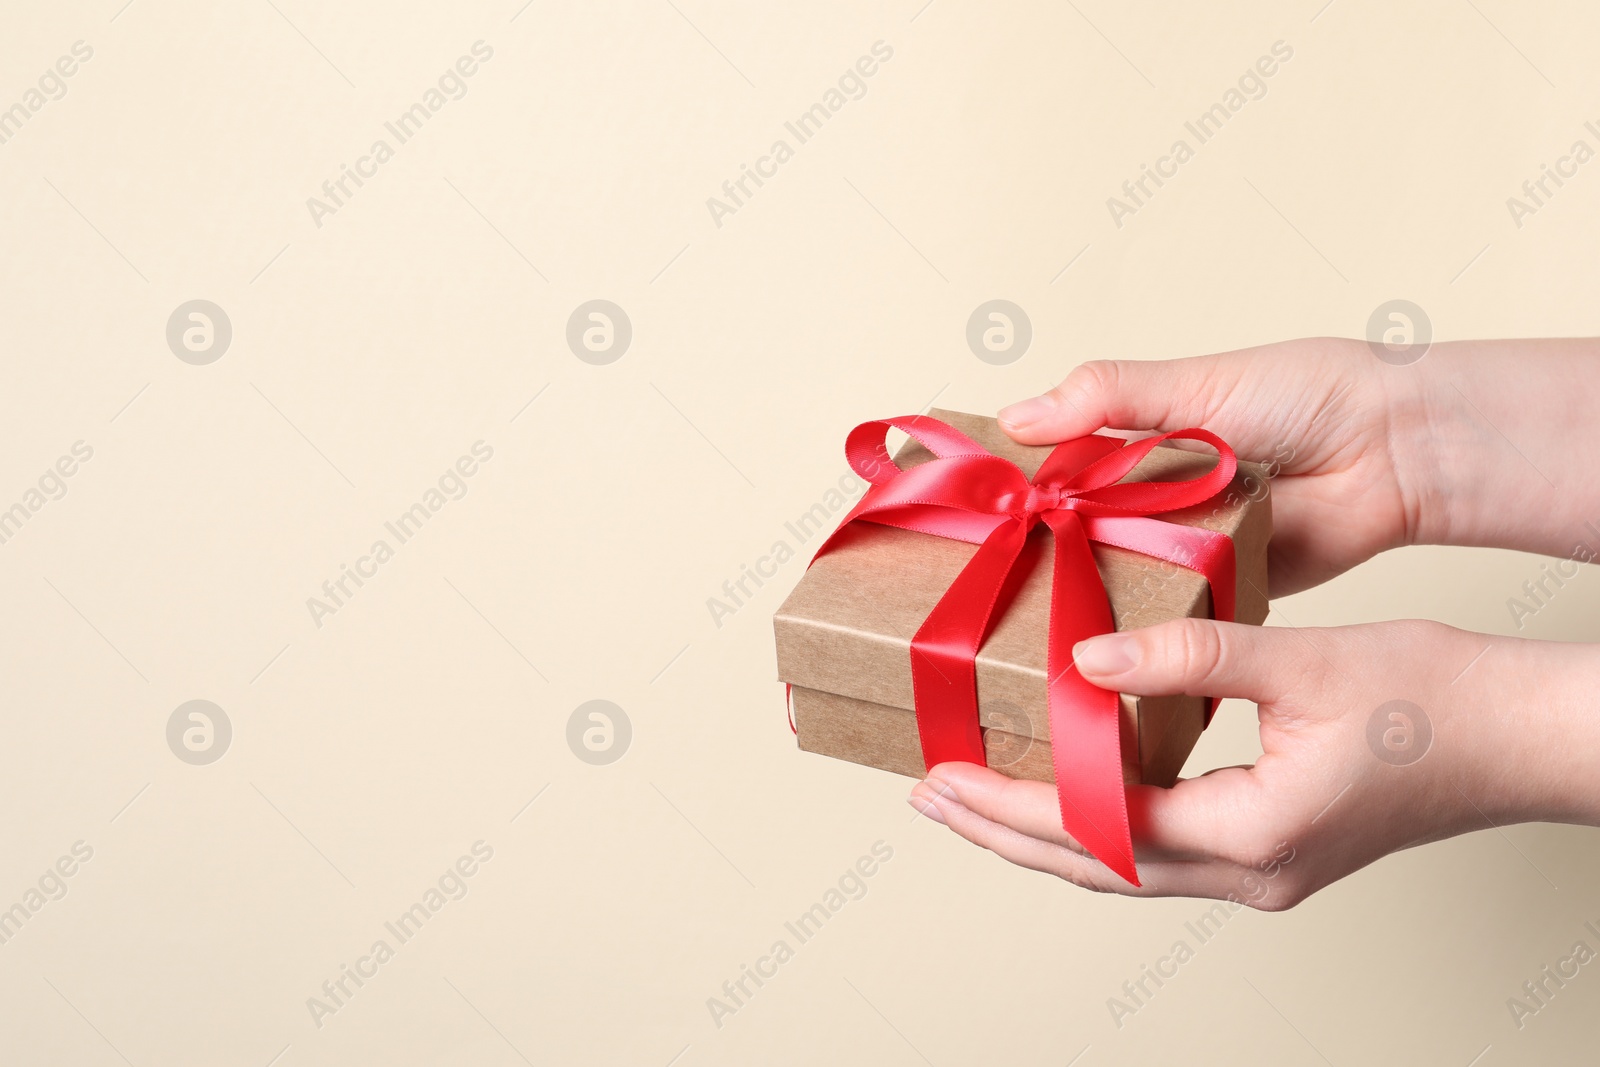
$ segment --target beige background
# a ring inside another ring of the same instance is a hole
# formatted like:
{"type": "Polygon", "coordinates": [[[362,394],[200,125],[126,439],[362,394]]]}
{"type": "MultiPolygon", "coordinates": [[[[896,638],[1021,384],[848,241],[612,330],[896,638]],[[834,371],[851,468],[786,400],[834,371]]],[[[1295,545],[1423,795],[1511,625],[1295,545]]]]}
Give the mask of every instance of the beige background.
{"type": "MultiPolygon", "coordinates": [[[[1600,859],[1591,830],[1539,826],[1490,831],[1388,859],[1280,916],[1241,912],[1119,1030],[1105,1002],[1184,934],[1201,903],[1100,898],[1005,864],[909,813],[906,780],[795,753],[774,675],[769,616],[802,569],[796,560],[719,629],[704,604],[842,474],[841,438],[858,420],[939,405],[987,413],[1096,356],[1171,357],[1314,333],[1360,335],[1377,304],[1401,296],[1425,307],[1439,337],[1594,334],[1600,164],[1589,165],[1519,231],[1504,201],[1600,118],[1592,10],[1488,0],[1203,5],[830,3],[763,8],[713,1],[415,5],[115,1],[8,8],[0,46],[0,106],[10,106],[78,39],[95,54],[1,149],[0,508],[14,503],[78,439],[95,455],[0,551],[0,668],[6,712],[0,907],[10,906],[80,839],[94,854],[0,951],[0,1062],[21,1064],[1012,1063],[1547,1063],[1585,1060],[1600,979],[1586,971],[1519,1032],[1504,1002],[1600,919],[1600,859]],[[1114,228],[1104,202],[1279,39],[1295,57],[1137,216],[1114,228]],[[480,38],[494,58],[338,212],[314,226],[305,203],[480,38]],[[894,859],[744,1007],[715,1027],[705,1004],[880,839],[894,859]],[[315,627],[305,604],[481,438],[495,456],[345,607],[315,627]],[[479,839],[494,859],[320,1029],[305,1004],[479,839]],[[895,54],[837,116],[719,229],[704,204],[881,39],[895,54]],[[632,346],[609,367],[581,363],[564,344],[568,314],[594,297],[617,301],[633,321],[632,346]],[[963,338],[971,309],[998,296],[1027,309],[1034,344],[1008,367],[979,362],[963,338]],[[208,367],[180,363],[164,341],[167,316],[195,297],[217,302],[232,320],[232,347],[208,367]],[[587,766],[567,748],[568,715],[595,697],[626,709],[634,739],[619,763],[587,766]],[[225,708],[235,736],[218,763],[191,767],[167,749],[168,716],[196,697],[225,708]]],[[[1506,602],[1539,561],[1498,551],[1403,551],[1279,606],[1274,621],[1310,625],[1413,615],[1512,633],[1506,602]]],[[[1589,571],[1522,632],[1552,639],[1600,639],[1589,571]]],[[[1226,709],[1190,769],[1251,759],[1256,743],[1247,707],[1226,709]]]]}

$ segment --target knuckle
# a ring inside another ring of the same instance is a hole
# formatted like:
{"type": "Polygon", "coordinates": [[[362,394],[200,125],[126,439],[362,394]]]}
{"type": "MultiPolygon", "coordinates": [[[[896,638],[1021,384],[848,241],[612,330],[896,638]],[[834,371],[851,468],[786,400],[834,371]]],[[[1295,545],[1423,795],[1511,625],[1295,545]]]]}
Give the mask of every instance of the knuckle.
{"type": "Polygon", "coordinates": [[[1456,628],[1434,620],[1413,619],[1396,621],[1393,625],[1397,639],[1396,646],[1401,648],[1418,649],[1434,649],[1449,648],[1456,644],[1462,632],[1456,628]]]}
{"type": "Polygon", "coordinates": [[[1246,901],[1246,906],[1258,912],[1273,914],[1280,913],[1291,909],[1297,901],[1291,902],[1282,890],[1265,896],[1259,899],[1246,901]]]}
{"type": "Polygon", "coordinates": [[[1092,859],[1091,855],[1088,849],[1081,844],[1076,838],[1063,831],[1053,843],[1070,853],[1074,857],[1085,859],[1092,859]]]}
{"type": "Polygon", "coordinates": [[[1170,624],[1163,635],[1158,652],[1162,667],[1173,676],[1188,680],[1196,680],[1209,677],[1215,673],[1223,661],[1225,651],[1221,633],[1215,625],[1203,620],[1183,619],[1170,624]]]}
{"type": "Polygon", "coordinates": [[[1092,360],[1075,367],[1054,390],[1058,398],[1068,403],[1084,408],[1095,406],[1094,400],[1114,395],[1121,372],[1118,362],[1110,360],[1092,360]]]}
{"type": "Polygon", "coordinates": [[[1279,913],[1291,910],[1310,896],[1310,888],[1303,878],[1285,872],[1271,884],[1270,890],[1257,901],[1252,902],[1248,905],[1259,911],[1271,913],[1279,913]]]}
{"type": "Polygon", "coordinates": [[[1115,876],[1109,870],[1103,871],[1090,867],[1083,857],[1072,855],[1058,873],[1063,879],[1080,888],[1095,893],[1105,894],[1115,892],[1114,884],[1115,876]]]}

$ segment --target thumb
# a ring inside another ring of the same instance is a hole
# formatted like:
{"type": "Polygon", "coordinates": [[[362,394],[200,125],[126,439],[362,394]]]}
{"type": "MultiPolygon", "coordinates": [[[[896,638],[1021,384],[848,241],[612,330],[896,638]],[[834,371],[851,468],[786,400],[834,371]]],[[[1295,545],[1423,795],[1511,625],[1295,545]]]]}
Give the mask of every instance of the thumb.
{"type": "Polygon", "coordinates": [[[1021,444],[1049,444],[1089,434],[1103,428],[1166,431],[1207,424],[1214,412],[1213,397],[1228,396],[1238,375],[1235,364],[1218,355],[1172,360],[1096,360],[1078,366],[1058,385],[1042,395],[1010,405],[999,412],[998,419],[1004,429],[1021,444]]]}
{"type": "Polygon", "coordinates": [[[1183,695],[1245,698],[1264,705],[1278,702],[1307,679],[1307,668],[1318,668],[1325,662],[1303,632],[1281,627],[1270,628],[1192,618],[1185,618],[1127,632],[1097,636],[1078,643],[1074,650],[1074,662],[1083,678],[1105,689],[1144,696],[1183,695]]]}

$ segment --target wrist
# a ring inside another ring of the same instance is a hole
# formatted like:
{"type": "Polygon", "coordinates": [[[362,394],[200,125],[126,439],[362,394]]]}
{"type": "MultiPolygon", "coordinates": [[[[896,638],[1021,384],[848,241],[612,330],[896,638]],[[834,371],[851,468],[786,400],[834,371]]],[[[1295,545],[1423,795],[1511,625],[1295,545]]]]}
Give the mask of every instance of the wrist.
{"type": "Polygon", "coordinates": [[[1600,475],[1593,466],[1571,461],[1572,428],[1589,425],[1600,412],[1600,381],[1592,372],[1600,346],[1585,340],[1450,341],[1432,346],[1422,360],[1407,366],[1378,365],[1374,370],[1384,397],[1389,451],[1406,512],[1404,543],[1510,548],[1566,556],[1600,524],[1600,475]]]}
{"type": "MultiPolygon", "coordinates": [[[[1475,636],[1489,645],[1476,669],[1488,667],[1470,702],[1477,709],[1476,722],[1461,724],[1463,732],[1474,735],[1472,763],[1462,781],[1476,782],[1474,800],[1482,815],[1498,825],[1534,820],[1600,826],[1600,717],[1595,714],[1600,684],[1600,646],[1475,636]]],[[[1471,679],[1470,673],[1455,684],[1465,687],[1471,679]]]]}
{"type": "Polygon", "coordinates": [[[1441,441],[1453,439],[1445,408],[1438,400],[1439,376],[1416,366],[1393,366],[1373,361],[1369,372],[1374,378],[1383,414],[1384,460],[1390,465],[1399,497],[1399,525],[1388,548],[1417,544],[1448,544],[1453,530],[1460,526],[1459,514],[1473,504],[1456,474],[1453,462],[1460,454],[1452,448],[1440,448],[1441,441]]]}

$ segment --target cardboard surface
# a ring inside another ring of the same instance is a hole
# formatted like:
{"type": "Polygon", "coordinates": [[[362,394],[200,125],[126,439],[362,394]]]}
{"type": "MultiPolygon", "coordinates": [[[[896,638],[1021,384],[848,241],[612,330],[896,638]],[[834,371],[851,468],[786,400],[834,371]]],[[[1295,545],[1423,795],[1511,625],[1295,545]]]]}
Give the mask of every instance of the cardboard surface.
{"type": "MultiPolygon", "coordinates": [[[[849,539],[813,564],[774,617],[779,677],[794,686],[796,723],[801,749],[908,774],[920,774],[909,651],[912,636],[976,550],[972,544],[861,522],[849,539]]],[[[1053,780],[1048,751],[1050,736],[1045,694],[1050,582],[1049,531],[1041,525],[1031,533],[1016,594],[980,651],[976,662],[981,728],[1021,739],[1004,741],[1005,750],[1029,750],[1029,756],[996,768],[1015,777],[1053,780]]],[[[1260,466],[1242,462],[1230,489],[1204,505],[1163,515],[1166,520],[1228,533],[1236,544],[1238,621],[1259,624],[1266,617],[1266,549],[1272,528],[1266,478],[1260,466]]],[[[1118,630],[1210,613],[1210,593],[1202,575],[1119,548],[1093,545],[1118,630]]],[[[1137,698],[1124,695],[1122,702],[1125,780],[1171,784],[1203,728],[1203,700],[1191,697],[1137,698]]],[[[1032,475],[1052,448],[1016,444],[990,418],[936,409],[929,412],[1032,475]]],[[[1179,480],[1196,477],[1215,465],[1216,455],[1160,446],[1143,459],[1126,480],[1179,480]]],[[[911,440],[896,455],[902,467],[915,466],[933,457],[911,440]]]]}

